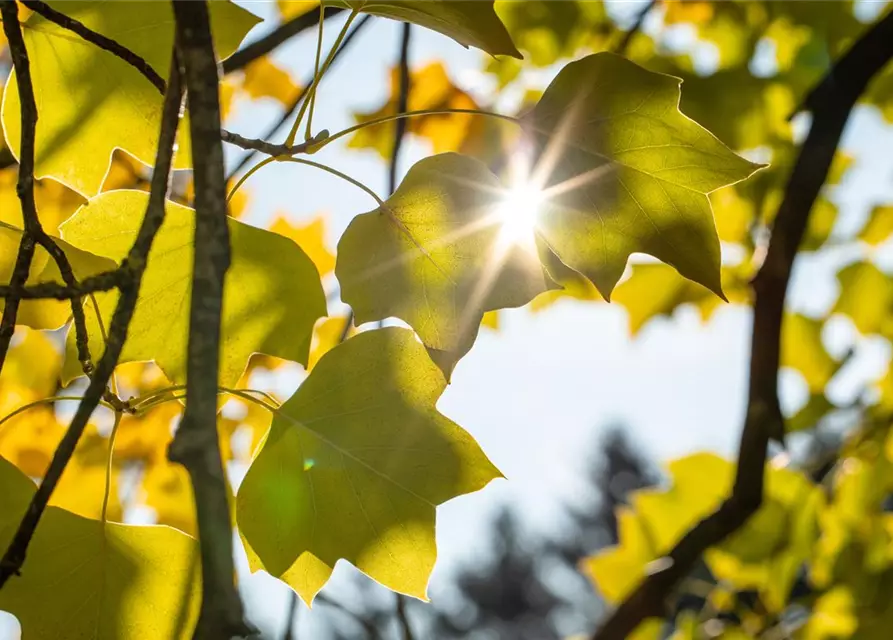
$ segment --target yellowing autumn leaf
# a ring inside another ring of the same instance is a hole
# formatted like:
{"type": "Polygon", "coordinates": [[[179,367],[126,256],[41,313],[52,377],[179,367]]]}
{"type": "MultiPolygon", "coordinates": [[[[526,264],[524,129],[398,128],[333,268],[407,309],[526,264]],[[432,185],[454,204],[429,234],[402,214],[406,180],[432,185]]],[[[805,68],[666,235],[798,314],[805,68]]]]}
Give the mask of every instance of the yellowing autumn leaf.
{"type": "MultiPolygon", "coordinates": [[[[37,128],[35,170],[36,177],[52,177],[85,196],[93,196],[99,192],[114,149],[123,148],[145,163],[154,163],[162,106],[162,96],[156,87],[134,67],[35,13],[25,23],[23,31],[31,63],[31,70],[39,116],[37,128]]],[[[163,79],[169,72],[173,41],[174,23],[170,4],[161,2],[118,3],[61,0],[48,3],[95,31],[114,40],[146,60],[163,79]]],[[[232,53],[258,19],[247,11],[228,1],[209,3],[218,57],[224,58],[232,53]]],[[[20,143],[20,111],[17,81],[13,74],[6,86],[2,108],[2,122],[10,146],[16,154],[20,143]]],[[[190,165],[188,136],[180,135],[176,167],[185,168],[190,165]]]]}
{"type": "Polygon", "coordinates": [[[646,70],[621,57],[602,52],[568,64],[558,74],[530,115],[529,126],[536,138],[547,176],[548,198],[539,231],[563,263],[588,277],[607,299],[623,272],[630,253],[645,252],[673,266],[684,276],[721,295],[719,243],[707,193],[749,177],[759,166],[734,154],[713,135],[679,112],[680,80],[646,70]]]}
{"type": "MultiPolygon", "coordinates": [[[[55,234],[60,224],[85,202],[84,198],[74,191],[51,179],[37,180],[34,186],[34,194],[38,215],[44,230],[51,234],[55,234]]],[[[20,202],[16,192],[17,172],[16,167],[0,170],[0,222],[4,222],[18,228],[23,228],[20,202]]]]}
{"type": "MultiPolygon", "coordinates": [[[[13,577],[0,593],[0,608],[15,615],[21,624],[23,637],[36,639],[65,638],[116,638],[127,637],[161,640],[191,637],[198,611],[199,569],[198,548],[193,539],[171,528],[155,526],[134,526],[90,520],[51,505],[46,510],[31,542],[21,576],[13,577]]],[[[0,459],[0,545],[6,548],[36,488],[32,482],[6,460],[0,459]]]]}
{"type": "MultiPolygon", "coordinates": [[[[229,219],[232,259],[224,284],[231,294],[224,299],[220,373],[221,386],[234,386],[254,352],[261,352],[306,364],[314,322],[326,313],[324,296],[317,271],[310,259],[290,239],[229,219]]],[[[191,287],[194,222],[194,210],[168,202],[166,218],[152,248],[135,313],[121,358],[121,362],[154,360],[173,383],[184,383],[189,306],[187,302],[191,287]]],[[[122,261],[134,240],[149,196],[141,191],[115,191],[99,194],[62,226],[63,236],[72,242],[115,261],[122,261]]],[[[93,306],[86,304],[85,309],[92,352],[102,353],[102,337],[93,306]]],[[[117,300],[117,292],[96,295],[101,314],[107,328],[117,300]]],[[[80,374],[70,333],[63,377],[66,381],[80,374]]]]}
{"type": "Polygon", "coordinates": [[[268,229],[273,232],[291,239],[295,242],[314,263],[321,277],[331,273],[335,266],[335,257],[330,250],[326,242],[325,233],[325,216],[317,216],[310,222],[304,225],[298,226],[292,224],[285,215],[280,214],[268,229]]]}
{"type": "MultiPolygon", "coordinates": [[[[454,86],[441,62],[433,62],[411,73],[407,111],[458,109],[479,109],[477,103],[465,92],[454,86]]],[[[462,150],[472,124],[487,118],[465,113],[449,113],[426,115],[406,119],[406,131],[427,139],[432,145],[434,153],[462,150]]],[[[389,122],[376,126],[361,128],[350,139],[349,147],[360,149],[370,148],[375,150],[384,158],[390,158],[393,146],[395,123],[389,122]]],[[[354,114],[358,124],[397,114],[400,86],[400,72],[397,68],[391,70],[391,88],[390,96],[385,104],[376,110],[354,114]]]]}
{"type": "Polygon", "coordinates": [[[256,99],[267,97],[275,99],[284,106],[289,106],[299,94],[300,88],[286,71],[277,65],[266,55],[252,62],[245,67],[241,87],[251,98],[256,99]]]}
{"type": "Polygon", "coordinates": [[[882,334],[889,334],[893,329],[890,312],[893,307],[893,278],[869,262],[857,262],[844,267],[837,275],[840,293],[833,311],[850,317],[856,327],[863,335],[882,334]]]}
{"type": "Polygon", "coordinates": [[[502,191],[496,178],[481,161],[456,154],[444,154],[423,159],[412,167],[402,183],[382,207],[354,218],[338,243],[336,273],[342,289],[342,299],[353,308],[358,324],[397,316],[413,327],[448,376],[456,362],[471,348],[485,311],[524,305],[548,287],[533,244],[532,232],[528,247],[505,235],[498,211],[502,191]]]}
{"type": "Polygon", "coordinates": [[[875,206],[870,213],[868,220],[859,235],[859,239],[873,246],[878,246],[887,240],[893,233],[893,206],[875,206]]]}
{"type": "Polygon", "coordinates": [[[477,0],[473,2],[456,2],[452,0],[332,0],[329,4],[336,6],[342,6],[369,14],[412,23],[441,33],[455,40],[466,47],[473,46],[493,55],[506,55],[518,58],[522,57],[515,47],[506,29],[495,13],[493,0],[477,0]]]}
{"type": "MultiPolygon", "coordinates": [[[[66,301],[48,300],[28,300],[20,302],[16,323],[39,329],[57,329],[66,323],[71,314],[70,303],[66,301]]],[[[62,240],[54,239],[68,258],[76,279],[81,280],[89,276],[115,268],[115,262],[74,247],[62,240]]],[[[0,283],[9,284],[12,277],[22,233],[20,229],[0,222],[0,283]]],[[[65,284],[56,263],[42,247],[37,247],[26,284],[35,284],[45,282],[65,284]]],[[[5,301],[0,298],[0,309],[5,308],[5,301]]]]}
{"type": "Polygon", "coordinates": [[[238,523],[253,570],[263,569],[290,585],[308,604],[326,583],[338,559],[345,559],[376,580],[396,591],[423,599],[436,554],[434,531],[436,506],[459,495],[478,490],[500,475],[468,433],[436,410],[436,403],[447,383],[412,332],[397,327],[360,333],[323,356],[310,375],[274,418],[267,440],[245,477],[237,497],[238,523]]]}

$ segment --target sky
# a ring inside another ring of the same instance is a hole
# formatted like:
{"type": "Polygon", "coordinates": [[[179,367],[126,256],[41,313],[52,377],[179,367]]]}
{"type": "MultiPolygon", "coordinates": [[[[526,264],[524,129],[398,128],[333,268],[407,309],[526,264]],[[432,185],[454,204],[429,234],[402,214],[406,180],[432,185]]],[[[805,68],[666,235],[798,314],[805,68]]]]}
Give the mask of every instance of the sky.
{"type": "MultiPolygon", "coordinates": [[[[637,445],[658,461],[705,449],[734,456],[745,407],[750,320],[747,308],[729,305],[719,310],[705,326],[694,309],[682,308],[670,319],[653,319],[635,339],[630,338],[625,310],[618,305],[565,300],[534,314],[525,309],[502,311],[499,332],[483,329],[472,351],[460,362],[437,408],[472,434],[505,476],[478,493],[453,500],[437,509],[438,562],[431,581],[430,596],[435,599],[446,592],[452,569],[487,552],[487,525],[496,505],[510,503],[523,514],[530,529],[553,533],[561,527],[561,504],[582,499],[588,457],[606,426],[622,424],[637,445]]],[[[376,208],[371,197],[327,174],[283,162],[266,167],[246,183],[250,198],[248,222],[261,225],[284,213],[294,222],[307,221],[326,211],[331,248],[354,215],[376,208]]],[[[376,19],[324,80],[317,100],[315,128],[336,131],[353,124],[352,112],[376,109],[386,98],[389,68],[397,60],[399,24],[376,19]]],[[[873,203],[892,202],[893,136],[875,110],[861,108],[845,133],[843,148],[858,152],[858,162],[831,196],[843,212],[836,233],[859,228],[873,203]]],[[[835,319],[826,329],[826,344],[837,355],[857,343],[857,356],[833,383],[834,399],[846,399],[885,370],[890,350],[877,342],[860,338],[846,319],[835,319]]],[[[455,83],[472,93],[486,99],[489,81],[479,72],[484,55],[437,34],[415,28],[411,48],[412,66],[443,59],[455,83]]],[[[835,270],[854,256],[844,250],[797,261],[790,299],[793,308],[813,315],[823,313],[837,297],[835,270]]],[[[278,629],[287,606],[287,588],[262,573],[249,576],[243,556],[240,560],[241,583],[252,618],[278,629]]],[[[331,165],[386,195],[387,165],[373,152],[347,150],[338,142],[313,158],[331,165]]],[[[236,105],[227,127],[246,136],[260,135],[282,112],[273,100],[236,105]]],[[[312,66],[316,35],[308,32],[275,52],[274,59],[301,80],[312,66]]],[[[782,375],[782,400],[791,411],[805,400],[805,383],[788,371],[782,375]]],[[[355,570],[342,561],[325,592],[335,597],[349,593],[355,570]]],[[[411,141],[401,161],[402,172],[429,151],[424,144],[411,141]]],[[[239,2],[261,17],[273,18],[276,6],[267,2],[239,2]]],[[[543,87],[558,68],[531,74],[530,82],[543,87]]],[[[893,272],[893,252],[882,247],[878,261],[893,272]]],[[[614,8],[622,16],[634,15],[640,4],[628,2],[614,8]]],[[[326,43],[332,42],[341,18],[326,23],[326,43]]],[[[248,38],[255,38],[270,28],[261,24],[248,38]]],[[[307,632],[308,615],[299,622],[307,632]]]]}

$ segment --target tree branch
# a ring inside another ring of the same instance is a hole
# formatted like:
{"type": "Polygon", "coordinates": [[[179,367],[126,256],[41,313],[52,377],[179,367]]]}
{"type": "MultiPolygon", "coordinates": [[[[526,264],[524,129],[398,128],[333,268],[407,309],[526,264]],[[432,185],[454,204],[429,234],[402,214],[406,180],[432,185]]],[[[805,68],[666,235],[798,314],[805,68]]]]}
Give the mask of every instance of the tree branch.
{"type": "MultiPolygon", "coordinates": [[[[42,282],[21,287],[15,292],[16,296],[23,300],[53,299],[60,300],[66,300],[78,298],[94,293],[111,290],[129,279],[129,273],[124,269],[120,267],[93,275],[71,285],[54,282],[42,282]]],[[[9,298],[14,294],[12,285],[0,285],[0,298],[9,298]]]]}
{"type": "MultiPolygon", "coordinates": [[[[409,48],[411,40],[412,27],[410,23],[403,22],[401,32],[399,63],[399,87],[397,113],[404,113],[408,111],[408,103],[411,79],[409,60],[409,48]]],[[[395,123],[395,132],[388,178],[388,193],[392,195],[396,191],[399,157],[408,124],[407,119],[398,119],[395,123]]]]}
{"type": "Polygon", "coordinates": [[[190,118],[190,135],[193,152],[195,193],[194,257],[187,356],[186,409],[168,452],[170,460],[184,465],[189,473],[194,493],[202,562],[202,602],[195,637],[215,639],[249,635],[252,629],[244,622],[242,605],[234,581],[232,531],[226,484],[217,431],[217,395],[224,277],[230,263],[230,242],[226,211],[226,188],[220,126],[221,118],[218,88],[219,79],[206,0],[181,0],[173,2],[178,48],[187,89],[190,118]]]}
{"type": "MultiPolygon", "coordinates": [[[[266,55],[291,38],[319,24],[320,12],[316,7],[312,9],[283,23],[270,33],[263,37],[243,47],[222,62],[223,73],[226,74],[243,69],[252,62],[266,55]]],[[[326,20],[342,13],[345,9],[337,7],[329,6],[324,9],[326,20]]]]}
{"type": "MultiPolygon", "coordinates": [[[[288,122],[301,103],[307,92],[307,88],[312,84],[313,77],[304,83],[304,87],[299,94],[284,112],[278,121],[266,133],[263,140],[268,140],[277,134],[280,129],[288,122]]],[[[227,176],[227,181],[232,180],[252,159],[259,151],[265,151],[253,143],[257,142],[267,144],[261,140],[254,140],[242,138],[250,143],[244,146],[248,152],[242,156],[236,165],[227,176]]],[[[372,16],[364,15],[347,35],[339,48],[335,53],[330,68],[346,49],[356,36],[368,23],[372,16]]],[[[282,147],[288,148],[283,145],[277,145],[282,147]]],[[[237,134],[229,134],[234,136],[237,134]]]]}
{"type": "Polygon", "coordinates": [[[639,12],[634,23],[630,29],[624,33],[621,39],[613,50],[613,52],[620,55],[624,55],[632,40],[641,29],[647,16],[652,9],[657,5],[659,0],[650,0],[639,12]]]}
{"type": "MultiPolygon", "coordinates": [[[[56,450],[52,460],[0,564],[0,589],[11,575],[18,575],[25,560],[28,546],[52,493],[65,469],[92,414],[105,392],[124,345],[137,300],[150,249],[165,216],[165,201],[172,161],[173,150],[182,99],[182,91],[178,69],[173,66],[163,108],[158,147],[147,209],[136,238],[121,268],[129,277],[120,283],[120,295],[110,324],[105,349],[69,427],[56,450]]],[[[4,28],[13,23],[21,38],[17,21],[4,19],[4,28]]],[[[4,0],[1,6],[7,13],[13,3],[9,0],[4,0]]],[[[20,91],[24,80],[19,75],[20,91]]]]}
{"type": "Polygon", "coordinates": [[[9,0],[3,0],[0,10],[2,16],[4,33],[9,44],[13,64],[19,78],[20,90],[21,146],[21,158],[18,173],[16,190],[21,205],[24,227],[10,283],[12,294],[6,301],[0,326],[0,371],[3,366],[14,331],[20,300],[19,290],[23,287],[29,275],[40,225],[37,216],[33,185],[34,156],[36,128],[38,114],[31,81],[28,56],[18,19],[16,2],[9,0]]]}
{"type": "Polygon", "coordinates": [[[835,90],[811,106],[814,117],[811,128],[802,146],[775,218],[765,260],[752,284],[755,294],[748,405],[739,447],[737,474],[732,494],[718,509],[688,532],[668,555],[665,567],[647,576],[612,613],[593,636],[594,640],[625,639],[645,618],[666,616],[668,598],[679,582],[687,575],[706,549],[719,543],[742,526],[760,507],[763,497],[765,462],[769,439],[783,437],[784,423],[777,394],[781,328],[786,293],[792,269],[810,212],[826,179],[842,133],[852,109],[872,78],[893,56],[893,14],[888,14],[864,35],[830,71],[836,77],[835,90]],[[841,68],[846,70],[845,81],[841,75],[841,68]]]}

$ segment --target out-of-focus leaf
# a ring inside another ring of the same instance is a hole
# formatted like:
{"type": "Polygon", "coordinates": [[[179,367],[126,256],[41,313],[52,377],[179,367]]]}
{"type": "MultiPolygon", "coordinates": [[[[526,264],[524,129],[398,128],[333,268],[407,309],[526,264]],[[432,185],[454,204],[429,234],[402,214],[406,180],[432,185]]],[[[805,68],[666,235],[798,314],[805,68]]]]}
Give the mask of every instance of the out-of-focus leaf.
{"type": "Polygon", "coordinates": [[[887,335],[892,330],[890,310],[893,306],[893,279],[878,269],[874,264],[867,262],[859,262],[847,266],[839,272],[837,277],[840,290],[838,299],[833,309],[834,313],[841,313],[851,318],[857,329],[864,335],[881,333],[887,335]]]}
{"type": "Polygon", "coordinates": [[[873,208],[865,225],[859,235],[859,239],[873,246],[878,246],[887,240],[893,232],[893,206],[888,205],[886,206],[877,206],[873,208]]]}
{"type": "Polygon", "coordinates": [[[310,222],[301,226],[297,226],[291,223],[285,215],[280,214],[268,229],[273,232],[291,239],[296,243],[313,262],[321,276],[325,276],[333,271],[335,264],[335,257],[326,243],[325,230],[325,216],[317,216],[310,222]]]}

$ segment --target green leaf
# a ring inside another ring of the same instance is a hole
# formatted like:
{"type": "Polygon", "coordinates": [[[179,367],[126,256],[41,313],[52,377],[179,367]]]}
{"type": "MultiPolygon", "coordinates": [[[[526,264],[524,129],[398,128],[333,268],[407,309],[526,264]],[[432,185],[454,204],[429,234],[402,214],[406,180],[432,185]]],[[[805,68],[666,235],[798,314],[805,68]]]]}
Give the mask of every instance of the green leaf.
{"type": "Polygon", "coordinates": [[[684,276],[723,296],[720,279],[720,247],[707,193],[746,178],[761,167],[734,154],[721,142],[679,111],[680,80],[648,71],[619,56],[601,52],[568,64],[555,78],[531,114],[530,125],[537,140],[551,195],[539,227],[547,242],[565,264],[587,276],[607,299],[623,272],[631,252],[647,253],[675,267],[684,276]]]}
{"type": "MultiPolygon", "coordinates": [[[[316,267],[301,249],[288,238],[229,219],[232,254],[231,265],[226,275],[220,371],[220,385],[234,386],[243,372],[251,355],[258,352],[306,364],[315,320],[326,314],[326,302],[316,267]]],[[[184,383],[193,257],[194,210],[168,201],[166,219],[154,242],[121,362],[155,360],[171,381],[184,383]]],[[[106,192],[92,199],[61,227],[63,237],[78,246],[119,262],[125,257],[135,237],[148,202],[148,193],[122,190],[106,192]]],[[[102,353],[103,341],[93,305],[87,302],[85,310],[93,353],[102,353]]],[[[118,297],[116,292],[96,295],[104,327],[108,328],[118,297]]],[[[69,334],[63,380],[67,381],[80,374],[74,354],[73,335],[69,334]]]]}
{"type": "Polygon", "coordinates": [[[504,235],[501,217],[497,214],[502,190],[497,179],[482,162],[466,156],[450,153],[429,157],[415,164],[385,206],[355,217],[339,241],[335,273],[342,287],[342,299],[352,307],[359,323],[395,316],[413,327],[448,376],[457,360],[471,348],[485,311],[522,306],[549,287],[536,253],[531,230],[529,247],[504,235]]]}
{"type": "MultiPolygon", "coordinates": [[[[157,88],[138,71],[127,63],[34,13],[25,22],[24,35],[29,54],[39,118],[37,127],[35,177],[52,177],[87,197],[97,194],[109,168],[113,149],[122,148],[146,164],[154,163],[163,99],[157,88]]],[[[127,3],[88,1],[57,1],[48,3],[93,30],[114,40],[143,58],[165,80],[169,71],[174,31],[172,10],[168,2],[127,3]]],[[[210,3],[212,26],[218,55],[223,58],[231,54],[259,19],[243,9],[227,1],[210,3]]],[[[17,85],[14,74],[6,85],[2,110],[2,121],[10,147],[16,154],[20,143],[20,111],[17,85]]],[[[175,168],[187,168],[191,164],[188,135],[180,135],[175,168]]]]}
{"type": "Polygon", "coordinates": [[[453,0],[335,0],[331,4],[344,6],[365,13],[411,23],[436,31],[453,39],[466,47],[473,46],[493,55],[507,55],[517,58],[522,58],[512,41],[505,27],[495,13],[493,0],[477,0],[473,2],[457,2],[453,0]]]}
{"type": "MultiPolygon", "coordinates": [[[[15,615],[22,626],[22,636],[29,639],[82,638],[104,639],[141,638],[156,640],[191,637],[199,602],[199,559],[196,541],[173,528],[158,526],[133,526],[87,519],[50,505],[46,510],[31,542],[21,576],[13,577],[0,593],[0,608],[15,615]]],[[[0,457],[0,546],[6,549],[35,490],[34,484],[8,461],[0,457]]]]}
{"type": "Polygon", "coordinates": [[[434,532],[436,506],[459,495],[479,490],[500,475],[469,434],[436,410],[436,403],[447,383],[410,330],[387,328],[356,335],[323,356],[305,381],[274,418],[268,437],[245,477],[237,497],[237,518],[253,570],[263,569],[287,583],[309,604],[325,583],[338,559],[345,559],[390,589],[423,599],[436,554],[434,532]]]}
{"type": "MultiPolygon", "coordinates": [[[[29,300],[21,302],[17,316],[17,324],[26,325],[36,329],[58,329],[67,322],[71,315],[70,303],[66,301],[48,300],[29,300]]],[[[92,275],[115,268],[115,262],[78,249],[59,239],[53,238],[69,259],[75,277],[79,280],[92,275]]],[[[0,222],[0,283],[9,284],[13,271],[22,234],[22,230],[0,222]]],[[[44,249],[37,246],[26,284],[33,284],[48,282],[64,283],[56,263],[44,249]]],[[[5,307],[5,301],[0,298],[0,311],[5,307]]]]}

